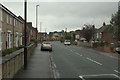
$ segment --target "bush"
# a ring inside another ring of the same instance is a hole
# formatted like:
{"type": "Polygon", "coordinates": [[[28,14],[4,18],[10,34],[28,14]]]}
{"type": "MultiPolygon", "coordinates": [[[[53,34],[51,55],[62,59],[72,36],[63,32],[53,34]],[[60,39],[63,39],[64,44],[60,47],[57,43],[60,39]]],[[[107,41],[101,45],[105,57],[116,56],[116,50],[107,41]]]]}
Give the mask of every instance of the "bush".
{"type": "Polygon", "coordinates": [[[11,48],[3,50],[2,53],[3,56],[9,54],[18,50],[20,49],[17,47],[13,47],[15,48],[11,48]]]}
{"type": "Polygon", "coordinates": [[[99,43],[99,46],[104,46],[105,44],[105,43],[102,39],[99,43]]]}
{"type": "Polygon", "coordinates": [[[31,39],[30,42],[32,43],[36,43],[39,42],[35,39],[31,39]]]}

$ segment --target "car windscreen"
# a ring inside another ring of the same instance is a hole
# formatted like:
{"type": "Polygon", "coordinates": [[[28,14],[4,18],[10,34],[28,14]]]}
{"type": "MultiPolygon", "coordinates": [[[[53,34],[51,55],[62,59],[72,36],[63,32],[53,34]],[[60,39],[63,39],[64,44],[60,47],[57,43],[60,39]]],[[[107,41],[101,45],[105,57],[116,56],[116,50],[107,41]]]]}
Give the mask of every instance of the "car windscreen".
{"type": "Polygon", "coordinates": [[[66,40],[68,41],[64,41],[66,42],[70,42],[70,40],[66,40]]]}

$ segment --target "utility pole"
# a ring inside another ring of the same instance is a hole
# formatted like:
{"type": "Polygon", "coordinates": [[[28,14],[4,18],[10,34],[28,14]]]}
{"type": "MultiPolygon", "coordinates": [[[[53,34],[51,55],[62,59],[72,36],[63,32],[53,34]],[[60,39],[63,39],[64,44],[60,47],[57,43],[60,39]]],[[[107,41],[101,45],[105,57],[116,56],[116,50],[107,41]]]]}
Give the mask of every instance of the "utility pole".
{"type": "Polygon", "coordinates": [[[27,48],[26,35],[27,34],[26,31],[27,33],[26,27],[27,15],[27,0],[25,0],[24,5],[24,20],[25,18],[24,23],[24,69],[28,68],[27,67],[27,48]]]}
{"type": "Polygon", "coordinates": [[[46,27],[45,29],[45,41],[46,39],[46,27]]]}
{"type": "Polygon", "coordinates": [[[67,37],[67,28],[65,28],[65,40],[67,37]]]}

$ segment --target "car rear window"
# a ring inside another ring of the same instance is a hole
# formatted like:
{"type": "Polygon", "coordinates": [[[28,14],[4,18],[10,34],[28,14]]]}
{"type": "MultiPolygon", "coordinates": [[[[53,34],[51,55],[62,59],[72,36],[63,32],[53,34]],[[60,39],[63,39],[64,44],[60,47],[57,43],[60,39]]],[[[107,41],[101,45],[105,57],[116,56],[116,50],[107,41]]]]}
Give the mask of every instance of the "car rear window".
{"type": "Polygon", "coordinates": [[[43,42],[43,44],[52,44],[49,42],[43,42]]]}

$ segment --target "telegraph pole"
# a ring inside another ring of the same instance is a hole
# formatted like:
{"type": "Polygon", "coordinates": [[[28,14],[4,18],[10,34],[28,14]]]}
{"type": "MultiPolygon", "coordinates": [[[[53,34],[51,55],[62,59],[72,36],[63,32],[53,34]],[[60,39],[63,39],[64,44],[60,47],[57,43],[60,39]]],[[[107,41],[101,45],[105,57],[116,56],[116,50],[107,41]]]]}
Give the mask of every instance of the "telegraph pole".
{"type": "Polygon", "coordinates": [[[24,20],[25,18],[24,23],[24,69],[28,68],[27,67],[27,45],[26,36],[27,32],[26,27],[27,15],[27,0],[25,0],[24,5],[24,20]]]}

